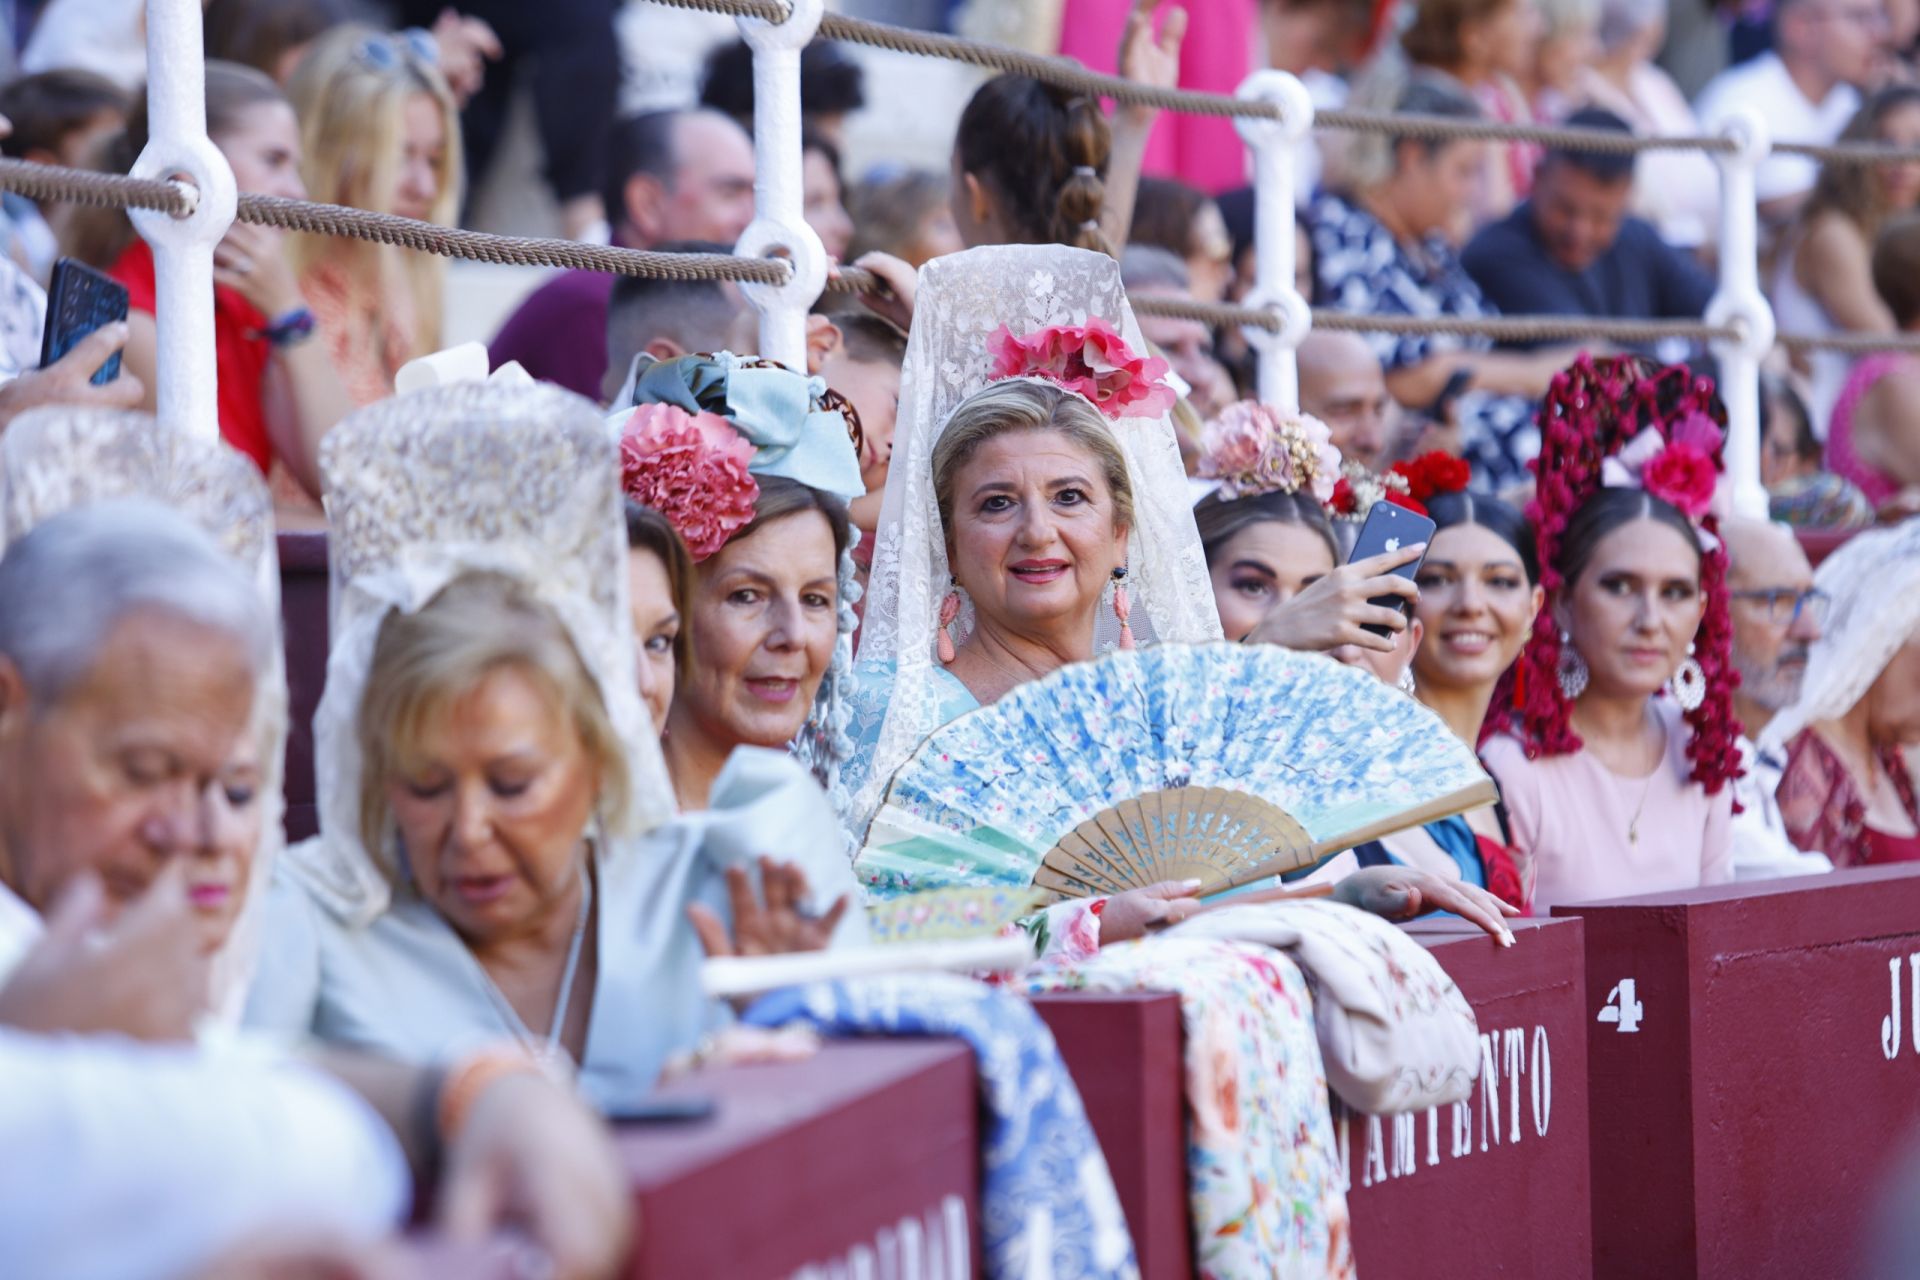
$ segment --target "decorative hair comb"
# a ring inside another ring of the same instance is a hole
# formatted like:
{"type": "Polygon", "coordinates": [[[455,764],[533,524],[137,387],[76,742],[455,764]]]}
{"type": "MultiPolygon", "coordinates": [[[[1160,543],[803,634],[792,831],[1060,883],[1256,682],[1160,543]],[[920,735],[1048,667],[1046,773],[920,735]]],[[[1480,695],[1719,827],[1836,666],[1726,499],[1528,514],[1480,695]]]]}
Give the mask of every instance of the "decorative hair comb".
{"type": "Polygon", "coordinates": [[[1286,414],[1262,403],[1243,400],[1227,407],[1203,428],[1198,476],[1217,481],[1216,492],[1225,499],[1245,498],[1272,492],[1306,492],[1323,505],[1334,498],[1341,471],[1341,456],[1332,443],[1329,427],[1307,414],[1286,414]]]}
{"type": "Polygon", "coordinates": [[[1426,504],[1439,495],[1466,491],[1471,477],[1471,467],[1465,461],[1437,449],[1413,459],[1394,463],[1388,471],[1377,475],[1355,463],[1346,463],[1341,470],[1341,478],[1328,505],[1330,515],[1339,520],[1363,521],[1376,503],[1384,500],[1424,515],[1428,513],[1426,504]]]}
{"type": "Polygon", "coordinates": [[[1164,380],[1171,367],[1159,357],[1135,355],[1111,325],[1096,317],[1083,326],[1054,325],[1017,338],[1004,323],[989,337],[989,349],[994,358],[990,381],[1026,376],[1044,379],[1082,396],[1108,418],[1156,417],[1171,410],[1178,396],[1164,380]]]}
{"type": "Polygon", "coordinates": [[[712,555],[753,518],[761,489],[749,470],[755,447],[723,418],[708,412],[689,413],[673,405],[657,403],[636,407],[622,429],[619,446],[622,490],[626,496],[661,513],[677,529],[696,563],[712,555]]]}

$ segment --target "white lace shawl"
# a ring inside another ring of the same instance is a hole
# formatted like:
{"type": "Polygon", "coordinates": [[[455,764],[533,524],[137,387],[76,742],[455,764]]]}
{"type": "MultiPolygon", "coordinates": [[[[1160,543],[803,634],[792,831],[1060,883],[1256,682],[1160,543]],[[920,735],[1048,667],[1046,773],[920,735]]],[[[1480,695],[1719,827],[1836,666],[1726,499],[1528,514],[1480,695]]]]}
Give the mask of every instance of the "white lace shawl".
{"type": "Polygon", "coordinates": [[[673,795],[650,718],[638,695],[616,446],[591,402],[552,386],[462,382],[382,400],[347,417],[327,435],[320,456],[330,527],[330,648],[325,689],[313,722],[320,835],[287,851],[286,865],[330,911],[349,923],[368,924],[388,907],[392,893],[379,858],[361,842],[359,793],[363,766],[356,724],[381,626],[390,613],[418,611],[454,578],[478,570],[505,574],[528,586],[557,615],[593,681],[622,746],[633,809],[625,828],[598,814],[601,835],[615,851],[673,815],[673,795]]]}
{"type": "Polygon", "coordinates": [[[1777,715],[1761,736],[1762,748],[1781,749],[1806,727],[1845,715],[1859,702],[1899,650],[1920,631],[1920,519],[1910,519],[1898,526],[1857,533],[1824,561],[1815,574],[1816,586],[1831,596],[1832,607],[1821,638],[1814,643],[1800,696],[1793,705],[1777,715]]]}
{"type": "Polygon", "coordinates": [[[218,1023],[236,1025],[259,951],[262,902],[284,839],[282,778],[289,714],[283,650],[279,642],[280,582],[270,494],[253,462],[218,440],[195,437],[162,424],[147,414],[72,407],[49,407],[22,414],[0,436],[0,550],[56,514],[98,502],[129,498],[151,499],[179,512],[216,539],[254,580],[276,628],[270,667],[260,677],[253,704],[253,732],[259,737],[261,762],[261,835],[252,860],[246,894],[227,941],[214,961],[210,1006],[218,1023]]]}
{"type": "MultiPolygon", "coordinates": [[[[1105,255],[1058,245],[985,246],[930,261],[921,270],[904,368],[895,443],[870,577],[857,672],[863,686],[891,681],[887,696],[862,704],[881,706],[885,717],[858,788],[835,787],[835,802],[857,841],[877,810],[893,773],[942,722],[935,647],[938,613],[950,576],[932,476],[933,448],[958,404],[990,383],[989,336],[1003,323],[1019,335],[1050,325],[1083,324],[1095,316],[1112,324],[1137,354],[1146,352],[1145,342],[1125,297],[1117,262],[1105,255]]],[[[1202,547],[1192,517],[1186,478],[1170,418],[1164,415],[1153,418],[1122,418],[1112,425],[1134,490],[1135,522],[1129,540],[1129,591],[1138,642],[1218,640],[1222,635],[1202,547]]],[[[1095,646],[1110,645],[1118,634],[1117,622],[1103,605],[1095,646]]],[[[970,612],[962,609],[960,633],[970,628],[970,612]]]]}

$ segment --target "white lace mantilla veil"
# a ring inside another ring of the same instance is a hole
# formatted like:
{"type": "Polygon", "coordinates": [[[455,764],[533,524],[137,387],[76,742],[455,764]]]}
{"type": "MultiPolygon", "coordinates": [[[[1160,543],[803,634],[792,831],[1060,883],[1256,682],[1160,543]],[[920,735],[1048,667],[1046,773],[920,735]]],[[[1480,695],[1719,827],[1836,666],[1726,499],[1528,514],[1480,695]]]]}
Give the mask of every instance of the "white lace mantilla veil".
{"type": "Polygon", "coordinates": [[[596,686],[625,753],[634,810],[624,831],[599,816],[609,851],[672,816],[672,794],[653,725],[638,695],[617,455],[596,405],[551,385],[509,386],[465,381],[380,401],[349,416],[327,434],[320,458],[330,530],[330,650],[325,688],[313,722],[320,835],[288,850],[286,865],[336,916],[362,926],[384,912],[392,899],[389,883],[360,837],[361,756],[356,723],[381,625],[390,613],[418,611],[452,580],[476,570],[505,574],[528,586],[559,618],[596,686]]]}
{"type": "MultiPolygon", "coordinates": [[[[279,635],[280,577],[269,490],[251,460],[216,439],[192,437],[141,413],[51,406],[20,415],[0,437],[0,550],[56,514],[95,503],[118,499],[148,499],[174,509],[212,536],[254,579],[279,635]]],[[[229,939],[214,962],[211,1006],[219,1024],[236,1026],[258,953],[262,901],[284,838],[283,767],[289,715],[283,648],[276,642],[254,698],[254,731],[260,736],[262,832],[250,870],[247,891],[229,939]]]]}
{"type": "Polygon", "coordinates": [[[1899,650],[1920,631],[1920,517],[1893,527],[1859,532],[1825,559],[1815,574],[1816,586],[1831,596],[1831,610],[1820,639],[1813,644],[1799,699],[1770,722],[1760,739],[1762,747],[1782,749],[1806,727],[1845,715],[1859,702],[1899,650]]]}
{"type": "MultiPolygon", "coordinates": [[[[1108,255],[1057,245],[1010,245],[978,248],[932,260],[921,268],[903,375],[894,448],[870,576],[857,671],[863,688],[891,679],[886,697],[862,700],[862,712],[884,716],[869,765],[856,791],[836,787],[835,800],[858,845],[894,773],[940,723],[935,647],[940,604],[948,589],[949,570],[931,471],[933,448],[957,406],[990,383],[989,337],[1004,323],[1019,337],[1047,326],[1106,320],[1137,354],[1147,347],[1123,291],[1118,264],[1108,255]]],[[[1186,475],[1169,415],[1120,419],[1111,426],[1129,468],[1136,519],[1130,535],[1128,588],[1138,643],[1218,641],[1221,631],[1201,543],[1193,521],[1186,475]]],[[[1104,604],[1096,631],[1096,649],[1117,641],[1118,623],[1104,604]]],[[[971,606],[962,607],[960,633],[971,628],[971,606]]]]}

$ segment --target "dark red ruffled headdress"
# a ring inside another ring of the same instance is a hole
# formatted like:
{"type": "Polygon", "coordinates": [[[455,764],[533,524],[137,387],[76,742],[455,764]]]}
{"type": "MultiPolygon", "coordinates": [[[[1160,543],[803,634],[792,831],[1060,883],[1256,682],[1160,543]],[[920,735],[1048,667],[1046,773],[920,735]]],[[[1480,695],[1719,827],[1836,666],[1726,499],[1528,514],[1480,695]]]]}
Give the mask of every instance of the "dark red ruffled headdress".
{"type": "Polygon", "coordinates": [[[1705,610],[1694,644],[1694,656],[1707,680],[1704,700],[1685,716],[1693,733],[1687,748],[1695,779],[1712,795],[1741,773],[1732,696],[1738,680],[1731,661],[1725,554],[1711,500],[1724,465],[1725,411],[1708,379],[1696,379],[1682,366],[1661,367],[1640,357],[1582,358],[1555,377],[1539,411],[1542,450],[1533,465],[1538,488],[1526,512],[1535,532],[1543,585],[1550,605],[1537,616],[1532,637],[1517,663],[1512,681],[1522,737],[1531,756],[1570,754],[1583,745],[1569,724],[1570,703],[1559,688],[1560,634],[1550,606],[1564,585],[1557,566],[1562,537],[1572,515],[1601,488],[1624,485],[1643,489],[1673,505],[1695,521],[1705,547],[1701,570],[1705,610]]]}

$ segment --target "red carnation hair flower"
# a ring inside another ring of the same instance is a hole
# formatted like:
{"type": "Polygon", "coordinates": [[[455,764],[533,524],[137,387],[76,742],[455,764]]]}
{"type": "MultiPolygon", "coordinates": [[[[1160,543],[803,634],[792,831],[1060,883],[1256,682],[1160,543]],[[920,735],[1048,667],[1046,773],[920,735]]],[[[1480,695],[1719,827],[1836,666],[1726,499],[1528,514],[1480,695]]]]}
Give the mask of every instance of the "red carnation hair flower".
{"type": "Polygon", "coordinates": [[[623,494],[660,512],[678,530],[694,561],[702,561],[716,552],[741,528],[753,520],[760,490],[749,469],[755,447],[725,419],[707,412],[692,414],[672,405],[653,403],[636,408],[622,430],[619,451],[623,494]]]}
{"type": "MultiPolygon", "coordinates": [[[[1741,773],[1731,695],[1739,680],[1731,661],[1725,551],[1718,538],[1718,519],[1701,499],[1701,459],[1718,475],[1723,470],[1725,411],[1708,379],[1694,379],[1683,366],[1660,367],[1641,357],[1582,357],[1555,377],[1539,411],[1542,450],[1533,464],[1537,494],[1526,510],[1536,538],[1542,585],[1551,603],[1566,586],[1557,567],[1563,535],[1573,514],[1603,486],[1603,464],[1651,428],[1665,445],[1659,465],[1640,468],[1645,490],[1683,510],[1699,507],[1698,527],[1706,534],[1700,574],[1706,605],[1693,647],[1708,686],[1702,705],[1685,715],[1692,732],[1687,749],[1694,779],[1713,795],[1741,773]]],[[[1569,723],[1570,702],[1560,691],[1558,676],[1562,647],[1551,604],[1539,612],[1531,639],[1502,688],[1518,691],[1518,728],[1531,756],[1578,752],[1582,744],[1569,723]]]]}

